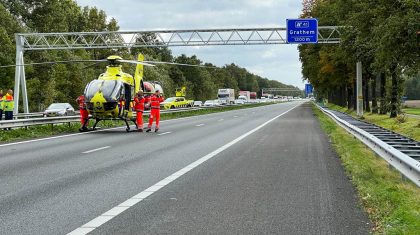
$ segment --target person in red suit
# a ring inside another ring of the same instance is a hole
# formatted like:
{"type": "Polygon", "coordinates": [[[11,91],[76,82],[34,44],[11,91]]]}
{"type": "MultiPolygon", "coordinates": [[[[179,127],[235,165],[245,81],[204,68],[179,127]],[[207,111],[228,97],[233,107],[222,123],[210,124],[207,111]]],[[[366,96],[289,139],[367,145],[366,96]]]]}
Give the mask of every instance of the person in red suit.
{"type": "Polygon", "coordinates": [[[140,90],[136,95],[134,98],[134,107],[137,114],[136,115],[136,122],[138,130],[138,131],[143,132],[143,113],[145,108],[145,104],[146,100],[143,94],[143,91],[140,90]]]}
{"type": "Polygon", "coordinates": [[[154,118],[156,120],[155,131],[156,133],[159,129],[160,111],[160,103],[164,101],[164,97],[161,95],[159,90],[157,89],[153,95],[151,95],[150,100],[150,107],[151,109],[149,117],[149,123],[148,128],[146,132],[150,132],[153,122],[154,118]]]}
{"type": "Polygon", "coordinates": [[[79,106],[80,114],[81,130],[87,130],[88,122],[88,118],[89,114],[87,109],[85,96],[84,95],[80,95],[76,100],[79,106]]]}

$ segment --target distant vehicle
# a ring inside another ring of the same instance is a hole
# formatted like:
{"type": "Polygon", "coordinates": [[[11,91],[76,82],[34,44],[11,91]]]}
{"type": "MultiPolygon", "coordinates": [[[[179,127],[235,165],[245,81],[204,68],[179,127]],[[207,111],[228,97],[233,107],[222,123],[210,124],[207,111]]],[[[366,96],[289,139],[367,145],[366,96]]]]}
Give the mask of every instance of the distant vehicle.
{"type": "Polygon", "coordinates": [[[219,89],[218,92],[218,99],[223,105],[223,103],[228,104],[234,104],[235,100],[235,93],[234,89],[230,89],[229,88],[225,89],[219,89]]]}
{"type": "Polygon", "coordinates": [[[274,95],[272,94],[266,93],[262,93],[262,94],[261,98],[265,97],[267,99],[274,99],[274,95]]]}
{"type": "Polygon", "coordinates": [[[187,100],[183,97],[169,97],[171,98],[167,98],[164,102],[161,103],[161,107],[162,107],[165,109],[184,108],[187,107],[192,107],[194,102],[193,100],[187,100]]]}
{"type": "Polygon", "coordinates": [[[250,99],[252,100],[256,100],[257,98],[257,92],[250,92],[250,99]]]}
{"type": "Polygon", "coordinates": [[[207,100],[206,102],[205,100],[204,106],[209,106],[210,107],[215,106],[215,104],[214,100],[207,100]]]}
{"type": "MultiPolygon", "coordinates": [[[[216,106],[220,106],[223,104],[219,101],[221,100],[216,99],[215,101],[214,99],[214,105],[216,106]]],[[[233,102],[233,104],[234,104],[234,103],[233,102]]]]}
{"type": "Polygon", "coordinates": [[[245,103],[248,103],[249,102],[251,98],[250,99],[251,92],[249,91],[239,91],[239,95],[238,99],[243,99],[245,103]]]}
{"type": "MultiPolygon", "coordinates": [[[[235,99],[235,104],[245,104],[245,99],[237,99],[236,101],[235,99]]],[[[240,95],[240,97],[241,97],[241,96],[240,95]]]]}
{"type": "Polygon", "coordinates": [[[53,103],[43,112],[43,116],[45,117],[62,116],[68,116],[75,115],[75,111],[73,107],[68,103],[53,103]]]}
{"type": "Polygon", "coordinates": [[[249,101],[246,96],[241,96],[243,95],[239,96],[237,100],[235,100],[235,104],[236,102],[236,101],[240,100],[244,103],[250,102],[249,101]]]}
{"type": "Polygon", "coordinates": [[[193,106],[195,107],[199,107],[203,106],[203,102],[201,101],[194,101],[193,106]]]}

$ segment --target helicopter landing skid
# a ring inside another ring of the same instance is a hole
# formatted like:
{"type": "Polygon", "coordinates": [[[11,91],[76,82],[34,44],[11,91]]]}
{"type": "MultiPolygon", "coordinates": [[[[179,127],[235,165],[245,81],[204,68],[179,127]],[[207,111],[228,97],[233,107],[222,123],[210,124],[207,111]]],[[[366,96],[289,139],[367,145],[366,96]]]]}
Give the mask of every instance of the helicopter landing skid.
{"type": "Polygon", "coordinates": [[[128,122],[130,121],[134,121],[133,122],[135,125],[137,130],[137,122],[136,124],[135,120],[130,119],[122,117],[119,118],[124,121],[126,125],[126,132],[130,132],[131,130],[130,126],[128,122]]]}

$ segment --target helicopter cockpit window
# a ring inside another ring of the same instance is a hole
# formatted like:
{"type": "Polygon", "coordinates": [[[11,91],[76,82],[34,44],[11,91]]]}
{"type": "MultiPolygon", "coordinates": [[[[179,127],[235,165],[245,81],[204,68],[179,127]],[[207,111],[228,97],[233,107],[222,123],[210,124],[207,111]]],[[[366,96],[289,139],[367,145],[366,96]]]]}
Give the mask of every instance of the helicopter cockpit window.
{"type": "Polygon", "coordinates": [[[92,80],[94,81],[90,82],[86,88],[85,92],[85,96],[87,100],[89,100],[93,98],[97,92],[101,91],[102,93],[104,98],[109,101],[110,100],[117,100],[119,97],[121,90],[123,87],[123,83],[119,81],[111,80],[92,80]]]}

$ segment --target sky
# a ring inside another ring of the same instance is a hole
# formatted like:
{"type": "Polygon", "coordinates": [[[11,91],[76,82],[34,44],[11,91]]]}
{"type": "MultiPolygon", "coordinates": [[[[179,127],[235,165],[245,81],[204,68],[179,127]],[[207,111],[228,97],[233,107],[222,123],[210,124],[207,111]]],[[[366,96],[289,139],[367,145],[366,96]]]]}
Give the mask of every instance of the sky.
{"type": "MultiPolygon", "coordinates": [[[[94,6],[105,11],[108,16],[117,19],[121,31],[136,31],[170,29],[242,28],[286,27],[286,19],[298,18],[302,8],[300,0],[117,0],[76,0],[80,6],[94,6]]],[[[175,56],[183,54],[190,55],[196,55],[204,62],[209,62],[220,66],[233,63],[245,68],[253,73],[272,80],[277,80],[283,83],[296,86],[303,89],[304,85],[301,72],[301,65],[296,45],[282,45],[227,46],[183,47],[170,47],[175,56]]]]}

